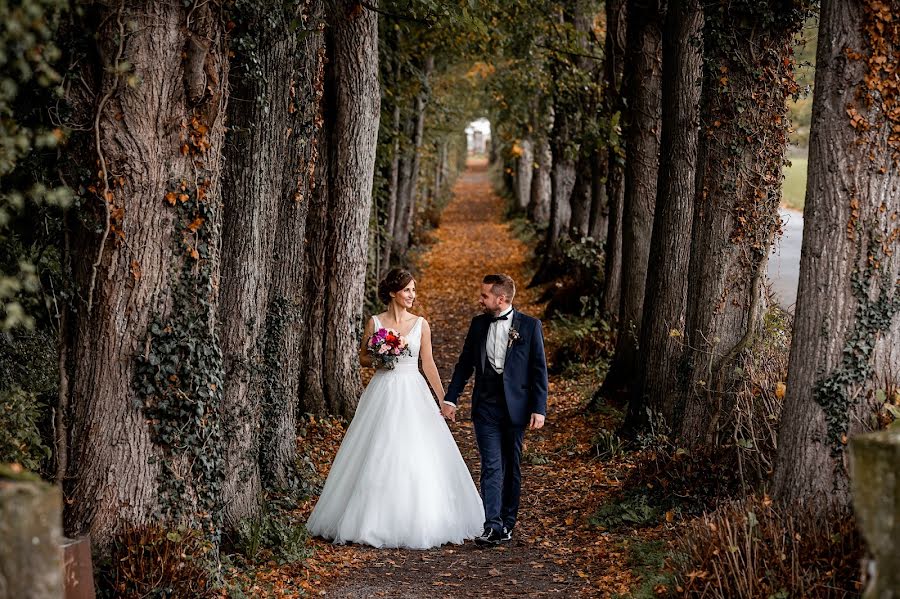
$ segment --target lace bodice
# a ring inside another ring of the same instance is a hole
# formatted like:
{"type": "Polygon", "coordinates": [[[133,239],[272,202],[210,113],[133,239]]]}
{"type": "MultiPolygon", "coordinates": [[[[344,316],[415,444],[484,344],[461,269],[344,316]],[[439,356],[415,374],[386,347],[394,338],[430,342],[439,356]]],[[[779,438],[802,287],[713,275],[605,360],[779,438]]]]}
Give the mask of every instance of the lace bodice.
{"type": "MultiPolygon", "coordinates": [[[[406,336],[407,341],[411,354],[410,356],[403,355],[398,359],[397,366],[401,365],[418,367],[419,352],[421,347],[421,326],[423,319],[420,315],[406,336]]],[[[376,331],[380,328],[386,328],[380,321],[377,316],[372,315],[376,331]]]]}

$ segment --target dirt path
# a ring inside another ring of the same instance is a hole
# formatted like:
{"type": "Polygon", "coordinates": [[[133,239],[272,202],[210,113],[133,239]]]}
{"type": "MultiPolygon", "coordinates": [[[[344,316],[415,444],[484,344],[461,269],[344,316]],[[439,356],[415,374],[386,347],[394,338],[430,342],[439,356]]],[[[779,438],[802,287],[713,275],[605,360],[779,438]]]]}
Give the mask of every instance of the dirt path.
{"type": "MultiPolygon", "coordinates": [[[[354,546],[355,558],[364,563],[324,590],[325,596],[350,598],[373,597],[415,598],[472,597],[537,597],[553,595],[578,596],[584,589],[585,581],[556,554],[551,555],[542,544],[541,522],[535,515],[554,511],[544,501],[542,473],[536,473],[534,467],[524,463],[521,513],[514,543],[493,549],[482,550],[469,543],[462,546],[451,545],[427,551],[373,549],[354,546]]],[[[503,219],[503,202],[492,192],[485,166],[473,165],[456,184],[454,199],[444,212],[435,243],[420,261],[418,310],[428,318],[434,332],[435,359],[446,385],[449,379],[470,320],[478,312],[477,291],[482,276],[489,272],[507,272],[523,287],[527,279],[527,248],[511,234],[503,219]]],[[[470,466],[477,485],[479,474],[479,462],[468,408],[471,395],[467,392],[457,422],[451,426],[465,460],[470,466]]],[[[517,309],[539,316],[528,290],[521,290],[516,299],[517,309]]],[[[526,443],[536,436],[527,435],[526,443]]]]}

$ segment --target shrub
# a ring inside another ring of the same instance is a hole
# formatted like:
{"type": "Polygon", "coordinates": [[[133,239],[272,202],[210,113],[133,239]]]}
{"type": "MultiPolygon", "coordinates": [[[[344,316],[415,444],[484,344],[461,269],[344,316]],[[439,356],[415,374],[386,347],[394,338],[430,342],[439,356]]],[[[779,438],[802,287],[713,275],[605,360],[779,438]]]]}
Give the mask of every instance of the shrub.
{"type": "Polygon", "coordinates": [[[238,527],[236,549],[251,562],[274,559],[280,563],[290,563],[299,561],[309,556],[309,550],[306,544],[308,535],[303,522],[299,515],[285,510],[276,505],[264,503],[263,508],[257,516],[243,520],[238,527]]]}
{"type": "Polygon", "coordinates": [[[672,561],[677,584],[676,589],[680,596],[729,599],[736,598],[812,597],[821,598],[858,596],[860,585],[860,562],[865,549],[850,513],[826,519],[814,519],[810,514],[778,507],[766,497],[752,497],[747,499],[724,504],[717,510],[693,523],[674,549],[672,561]]]}
{"type": "Polygon", "coordinates": [[[0,370],[4,375],[0,380],[0,462],[14,462],[42,475],[46,478],[50,478],[53,437],[53,407],[57,402],[59,382],[55,338],[48,330],[23,331],[19,330],[0,335],[0,370]]]}
{"type": "Polygon", "coordinates": [[[592,367],[597,370],[605,370],[606,364],[614,349],[614,339],[612,330],[607,321],[589,317],[558,316],[556,320],[558,324],[554,328],[554,350],[551,362],[553,372],[560,372],[574,366],[578,367],[585,366],[592,367]]]}
{"type": "Polygon", "coordinates": [[[34,393],[28,393],[16,387],[10,390],[0,391],[0,462],[17,463],[32,471],[39,472],[42,466],[51,456],[51,450],[43,441],[39,427],[42,416],[42,408],[34,393]]]}
{"type": "Polygon", "coordinates": [[[173,530],[157,526],[147,526],[128,530],[115,539],[106,559],[99,560],[97,565],[98,595],[102,597],[130,598],[175,597],[189,597],[200,598],[213,597],[218,579],[218,563],[214,545],[205,534],[198,530],[183,528],[173,530]]]}

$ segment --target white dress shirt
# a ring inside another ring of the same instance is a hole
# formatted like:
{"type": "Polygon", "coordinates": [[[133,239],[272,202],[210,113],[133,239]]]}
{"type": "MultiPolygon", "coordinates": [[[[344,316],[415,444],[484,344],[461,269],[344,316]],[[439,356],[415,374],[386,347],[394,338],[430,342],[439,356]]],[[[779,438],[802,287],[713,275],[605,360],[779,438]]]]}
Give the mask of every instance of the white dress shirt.
{"type": "Polygon", "coordinates": [[[486,349],[486,355],[488,360],[495,371],[499,374],[503,373],[509,338],[509,333],[512,322],[512,315],[513,309],[511,307],[505,312],[497,316],[500,318],[506,316],[506,320],[496,320],[489,325],[486,349]]]}

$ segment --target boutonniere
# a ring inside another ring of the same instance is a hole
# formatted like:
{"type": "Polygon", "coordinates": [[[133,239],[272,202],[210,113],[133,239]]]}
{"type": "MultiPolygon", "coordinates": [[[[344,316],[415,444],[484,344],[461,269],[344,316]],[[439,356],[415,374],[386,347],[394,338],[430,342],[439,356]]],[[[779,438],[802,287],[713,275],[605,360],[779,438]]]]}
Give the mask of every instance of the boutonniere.
{"type": "Polygon", "coordinates": [[[516,328],[510,326],[509,333],[508,345],[507,347],[508,349],[520,339],[520,335],[516,328]]]}

